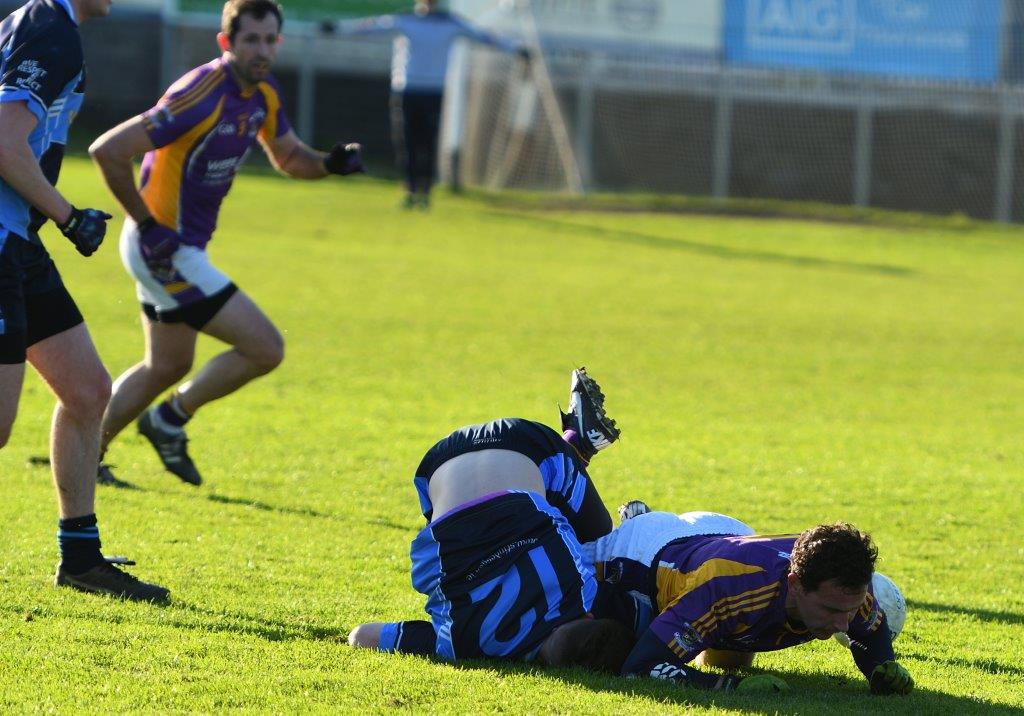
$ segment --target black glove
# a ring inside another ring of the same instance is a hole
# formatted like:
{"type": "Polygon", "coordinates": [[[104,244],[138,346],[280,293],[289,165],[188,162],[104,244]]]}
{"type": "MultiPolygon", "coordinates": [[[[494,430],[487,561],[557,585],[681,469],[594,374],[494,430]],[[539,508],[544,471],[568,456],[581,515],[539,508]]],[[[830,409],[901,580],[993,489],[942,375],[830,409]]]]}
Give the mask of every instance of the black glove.
{"type": "Polygon", "coordinates": [[[869,681],[871,692],[878,695],[898,694],[903,695],[909,694],[914,686],[914,682],[909,672],[895,661],[890,660],[875,667],[871,674],[869,681]]]}
{"type": "Polygon", "coordinates": [[[324,160],[324,165],[328,173],[342,175],[347,175],[355,173],[365,173],[361,158],[362,145],[358,143],[343,144],[339,142],[335,144],[324,160]]]}
{"type": "Polygon", "coordinates": [[[70,216],[63,224],[58,224],[58,228],[62,234],[72,242],[79,253],[87,257],[91,255],[99,248],[106,234],[106,222],[111,219],[111,215],[96,209],[89,209],[81,210],[73,207],[70,216]]]}
{"type": "Polygon", "coordinates": [[[150,217],[138,224],[140,252],[147,267],[156,279],[166,282],[170,281],[174,271],[171,259],[181,244],[181,237],[172,229],[156,222],[154,218],[150,217]]]}

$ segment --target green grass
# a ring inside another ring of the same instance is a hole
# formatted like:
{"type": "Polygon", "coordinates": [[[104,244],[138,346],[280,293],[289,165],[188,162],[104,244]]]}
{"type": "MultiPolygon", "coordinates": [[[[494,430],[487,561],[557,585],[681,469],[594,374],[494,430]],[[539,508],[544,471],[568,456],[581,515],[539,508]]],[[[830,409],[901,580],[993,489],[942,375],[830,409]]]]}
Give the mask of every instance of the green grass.
{"type": "MultiPolygon", "coordinates": [[[[397,186],[366,179],[305,184],[252,173],[240,178],[227,201],[211,254],[285,332],[288,355],[280,370],[200,412],[191,429],[192,451],[208,482],[195,490],[160,471],[155,454],[130,430],[108,455],[135,490],[101,489],[98,507],[105,551],[139,559],[135,573],[171,586],[175,598],[165,607],[127,604],[49,587],[56,556],[54,495],[46,469],[26,465],[28,456],[45,453],[52,398],[34,374],[28,377],[12,442],[0,454],[0,512],[9,544],[0,571],[0,711],[216,711],[236,707],[264,711],[677,713],[681,710],[787,714],[812,712],[1023,713],[1024,550],[1021,541],[1024,410],[1024,232],[961,222],[882,226],[688,214],[511,208],[473,197],[440,196],[431,214],[399,212],[397,186]],[[759,656],[756,664],[786,678],[795,690],[775,699],[681,691],[669,685],[497,664],[460,666],[350,650],[347,632],[362,620],[418,618],[424,599],[410,588],[408,546],[421,522],[410,478],[425,448],[454,427],[509,414],[553,422],[572,366],[583,362],[600,379],[625,436],[591,470],[609,506],[639,497],[660,508],[723,510],[767,532],[795,531],[826,520],[847,519],[872,533],[883,551],[880,567],[903,587],[911,609],[897,649],[919,686],[908,699],[873,699],[849,656],[832,641],[759,656]]],[[[114,238],[93,259],[82,259],[52,230],[47,242],[82,308],[103,357],[115,376],[140,358],[142,345],[133,287],[119,265],[114,238]]],[[[85,161],[68,160],[61,186],[78,204],[116,208],[85,161]]],[[[219,349],[203,338],[201,359],[219,349]]]]}
{"type": "MultiPolygon", "coordinates": [[[[296,18],[351,18],[410,11],[413,5],[412,0],[286,0],[282,3],[287,17],[296,18]]],[[[220,0],[180,0],[181,11],[220,14],[223,4],[220,0]]]]}

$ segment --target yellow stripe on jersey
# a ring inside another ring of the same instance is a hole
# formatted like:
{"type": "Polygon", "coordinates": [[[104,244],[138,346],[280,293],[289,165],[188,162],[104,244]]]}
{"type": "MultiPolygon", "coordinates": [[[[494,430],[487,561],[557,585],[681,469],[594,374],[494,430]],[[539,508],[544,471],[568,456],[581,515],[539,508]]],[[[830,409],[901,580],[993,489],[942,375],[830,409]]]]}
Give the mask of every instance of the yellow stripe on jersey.
{"type": "MultiPolygon", "coordinates": [[[[162,108],[165,112],[169,112],[172,116],[181,114],[210,95],[213,90],[219,86],[226,77],[222,70],[218,68],[208,74],[189,90],[166,105],[162,108]]],[[[145,123],[146,130],[152,130],[155,125],[148,117],[145,123]]]]}
{"type": "Polygon", "coordinates": [[[859,616],[865,621],[870,618],[874,610],[874,600],[871,594],[869,592],[858,611],[859,616]]]}
{"type": "Polygon", "coordinates": [[[656,589],[659,613],[678,601],[681,597],[709,581],[718,577],[737,576],[765,571],[762,567],[720,558],[714,558],[708,560],[691,572],[680,572],[672,567],[659,565],[656,574],[656,589]]]}
{"type": "Polygon", "coordinates": [[[192,90],[178,98],[168,105],[168,110],[175,115],[180,114],[194,106],[207,97],[221,84],[226,80],[226,76],[222,71],[218,70],[211,73],[205,78],[192,90]]]}
{"type": "Polygon", "coordinates": [[[169,144],[156,150],[154,160],[150,170],[147,183],[140,192],[148,208],[158,223],[177,229],[179,202],[185,160],[197,142],[213,128],[220,117],[225,98],[221,97],[214,109],[206,118],[184,134],[169,144]]]}
{"type": "Polygon", "coordinates": [[[714,629],[719,621],[723,621],[740,614],[762,609],[766,606],[778,595],[779,586],[777,582],[736,595],[725,597],[713,603],[707,612],[690,624],[704,636],[714,629]]]}
{"type": "Polygon", "coordinates": [[[271,142],[277,137],[278,119],[278,115],[281,105],[281,101],[279,96],[275,89],[267,82],[260,82],[258,88],[263,95],[267,106],[267,117],[259,132],[259,138],[265,142],[271,142]]]}
{"type": "Polygon", "coordinates": [[[758,535],[753,535],[738,537],[744,542],[758,542],[779,540],[786,539],[796,539],[800,534],[776,534],[772,535],[756,534],[758,535]]]}

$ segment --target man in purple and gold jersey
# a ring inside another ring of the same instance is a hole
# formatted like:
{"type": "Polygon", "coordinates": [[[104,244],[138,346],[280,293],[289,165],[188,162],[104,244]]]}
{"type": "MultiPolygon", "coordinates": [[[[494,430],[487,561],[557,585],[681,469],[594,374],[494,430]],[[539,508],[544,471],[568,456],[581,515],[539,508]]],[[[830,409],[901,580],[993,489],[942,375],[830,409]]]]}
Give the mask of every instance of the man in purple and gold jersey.
{"type": "MultiPolygon", "coordinates": [[[[215,230],[220,206],[244,160],[258,141],[279,171],[293,178],[316,179],[362,171],[359,145],[339,143],[327,154],[304,145],[291,128],[284,111],[278,86],[270,71],[281,39],[282,11],[273,0],[228,0],[223,9],[222,30],[217,37],[223,56],[193,70],[172,85],[156,106],[105,133],[89,148],[108,185],[128,215],[121,237],[121,259],[134,279],[142,307],[146,349],[145,359],[118,377],[102,423],[102,449],[137,416],[139,431],[153,444],[166,468],[184,481],[198,486],[202,479],[186,450],[185,425],[201,406],[232,393],[250,381],[273,370],[284,358],[282,335],[259,307],[208,259],[205,249],[215,230]],[[201,331],[229,344],[231,349],[213,358],[164,402],[148,410],[153,400],[180,380],[192,369],[197,335],[201,331]],[[145,152],[138,189],[135,184],[132,158],[145,152]]],[[[99,465],[99,482],[116,482],[107,465],[99,465]]]]}
{"type": "Polygon", "coordinates": [[[875,694],[910,693],[914,683],[908,672],[896,661],[886,617],[872,594],[871,584],[877,552],[869,537],[849,524],[819,525],[798,535],[768,536],[741,534],[751,530],[732,518],[715,515],[715,534],[702,534],[667,513],[647,513],[626,520],[617,530],[583,547],[604,587],[594,616],[617,618],[633,626],[639,640],[623,666],[623,674],[667,679],[698,688],[777,691],[787,688],[782,680],[770,675],[747,676],[707,674],[689,665],[701,653],[716,650],[720,653],[773,651],[844,632],[849,636],[851,653],[875,694]]]}

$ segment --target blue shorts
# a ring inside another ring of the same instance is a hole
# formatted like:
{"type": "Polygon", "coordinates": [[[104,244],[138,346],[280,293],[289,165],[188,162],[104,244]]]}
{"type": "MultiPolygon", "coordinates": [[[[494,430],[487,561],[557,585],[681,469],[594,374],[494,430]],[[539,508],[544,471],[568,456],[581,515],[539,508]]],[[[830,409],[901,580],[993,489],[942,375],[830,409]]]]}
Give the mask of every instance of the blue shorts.
{"type": "Polygon", "coordinates": [[[612,530],[611,518],[575,449],[563,440],[560,434],[543,424],[519,418],[504,418],[481,424],[467,426],[455,431],[437,443],[426,453],[417,469],[414,481],[419,497],[423,514],[428,521],[432,519],[433,509],[428,492],[429,482],[435,471],[446,462],[463,454],[489,449],[501,449],[516,452],[532,460],[538,467],[542,476],[546,500],[567,518],[580,542],[589,542],[605,535],[612,530]]]}
{"type": "Polygon", "coordinates": [[[42,243],[37,240],[31,241],[0,228],[0,364],[19,364],[25,362],[27,347],[82,323],[83,317],[66,288],[55,265],[42,243]]]}
{"type": "Polygon", "coordinates": [[[522,491],[505,491],[462,505],[422,530],[411,545],[413,587],[428,597],[425,609],[432,619],[433,643],[422,622],[403,622],[384,626],[379,645],[380,650],[425,653],[432,645],[434,654],[448,660],[497,657],[530,661],[554,628],[588,614],[598,589],[593,570],[565,518],[538,494],[522,491]]]}

